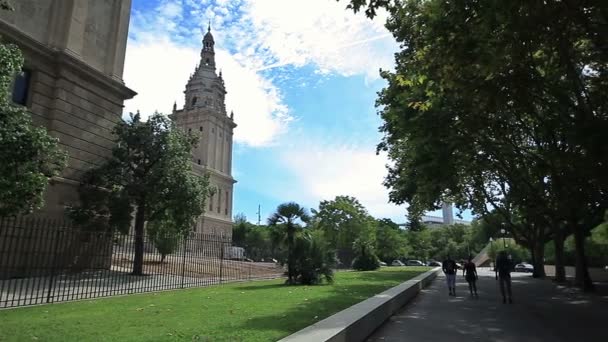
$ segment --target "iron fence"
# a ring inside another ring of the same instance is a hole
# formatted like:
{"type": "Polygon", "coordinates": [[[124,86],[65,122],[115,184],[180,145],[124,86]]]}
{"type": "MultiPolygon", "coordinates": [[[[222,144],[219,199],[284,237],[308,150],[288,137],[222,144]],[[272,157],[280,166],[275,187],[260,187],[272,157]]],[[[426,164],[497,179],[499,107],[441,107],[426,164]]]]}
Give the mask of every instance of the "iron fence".
{"type": "Polygon", "coordinates": [[[186,238],[169,237],[153,241],[145,237],[142,275],[134,275],[132,271],[135,253],[135,235],[83,230],[73,227],[69,222],[40,218],[0,218],[0,308],[4,308],[109,296],[205,286],[246,280],[278,278],[284,275],[284,269],[275,263],[251,262],[241,257],[235,261],[230,236],[194,233],[186,238]],[[172,253],[163,256],[158,250],[164,248],[172,253]]]}

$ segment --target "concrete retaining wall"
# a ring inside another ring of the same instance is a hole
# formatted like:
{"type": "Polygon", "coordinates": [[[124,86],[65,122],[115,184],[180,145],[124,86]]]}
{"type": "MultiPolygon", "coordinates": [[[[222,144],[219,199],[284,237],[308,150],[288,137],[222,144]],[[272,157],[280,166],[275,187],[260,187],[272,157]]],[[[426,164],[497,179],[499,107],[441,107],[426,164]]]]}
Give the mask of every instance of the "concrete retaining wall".
{"type": "Polygon", "coordinates": [[[279,342],[308,342],[312,341],[351,342],[364,341],[369,336],[391,316],[412,299],[437,276],[441,268],[438,267],[352,306],[329,317],[280,340],[279,342]]]}

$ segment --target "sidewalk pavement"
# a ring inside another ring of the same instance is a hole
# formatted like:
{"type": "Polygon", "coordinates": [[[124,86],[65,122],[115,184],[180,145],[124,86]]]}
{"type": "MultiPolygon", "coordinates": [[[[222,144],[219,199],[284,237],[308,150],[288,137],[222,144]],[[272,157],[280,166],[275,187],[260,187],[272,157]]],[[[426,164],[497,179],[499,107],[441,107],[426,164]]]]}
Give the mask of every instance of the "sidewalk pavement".
{"type": "Polygon", "coordinates": [[[468,286],[460,272],[457,278],[457,297],[449,297],[444,275],[439,276],[431,286],[421,292],[418,297],[395,314],[369,338],[367,342],[390,341],[503,341],[507,342],[564,341],[608,341],[608,328],[606,321],[608,314],[608,296],[588,295],[576,290],[556,286],[549,280],[534,279],[528,274],[512,274],[514,304],[503,304],[498,285],[493,273],[487,270],[479,270],[478,293],[480,298],[473,298],[469,296],[468,286]]]}

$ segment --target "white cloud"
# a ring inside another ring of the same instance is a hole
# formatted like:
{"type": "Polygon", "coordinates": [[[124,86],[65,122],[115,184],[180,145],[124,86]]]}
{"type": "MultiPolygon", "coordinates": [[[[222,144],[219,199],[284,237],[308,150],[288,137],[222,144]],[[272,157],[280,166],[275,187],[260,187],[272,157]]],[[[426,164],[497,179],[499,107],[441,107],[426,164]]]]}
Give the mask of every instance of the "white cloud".
{"type": "Polygon", "coordinates": [[[127,85],[140,93],[135,99],[126,102],[126,112],[139,110],[145,115],[154,111],[169,112],[174,101],[181,107],[185,83],[197,63],[201,37],[208,20],[212,21],[217,44],[217,66],[223,69],[227,90],[227,110],[234,110],[238,126],[235,132],[235,140],[252,146],[264,146],[272,143],[286,130],[291,119],[289,112],[275,83],[290,75],[282,71],[260,72],[280,66],[290,65],[294,66],[315,65],[317,74],[363,75],[372,79],[378,78],[378,68],[391,68],[397,45],[383,25],[385,16],[372,21],[364,16],[345,9],[345,3],[328,0],[217,0],[213,1],[177,0],[164,0],[155,9],[133,12],[124,76],[127,85]]]}
{"type": "MultiPolygon", "coordinates": [[[[134,21],[127,49],[124,78],[127,85],[139,93],[135,98],[125,102],[125,113],[139,111],[145,116],[157,111],[169,114],[175,101],[180,109],[184,101],[183,91],[190,75],[199,61],[200,42],[201,37],[200,33],[190,38],[198,43],[188,44],[169,38],[163,30],[154,30],[153,22],[139,13],[134,21]]],[[[227,89],[226,106],[228,111],[234,110],[236,122],[238,126],[235,130],[235,141],[252,146],[262,146],[271,144],[284,132],[291,118],[287,107],[283,102],[279,89],[268,79],[257,73],[251,68],[245,66],[234,56],[216,45],[216,65],[221,68],[227,89]]],[[[167,9],[171,4],[167,3],[156,10],[161,14],[177,15],[175,9],[167,9]]],[[[169,20],[166,16],[161,15],[155,21],[165,23],[169,20]]]]}
{"type": "Polygon", "coordinates": [[[385,154],[376,155],[373,147],[362,147],[343,145],[335,145],[323,146],[306,144],[289,150],[282,155],[282,161],[298,181],[297,188],[291,189],[293,198],[300,196],[302,201],[310,203],[334,198],[339,195],[347,195],[356,197],[368,210],[373,217],[388,217],[401,222],[405,221],[406,210],[404,206],[398,206],[388,203],[388,191],[382,184],[386,171],[385,165],[389,162],[385,154]]]}
{"type": "Polygon", "coordinates": [[[327,0],[283,0],[279,1],[269,0],[248,0],[246,7],[246,18],[252,22],[257,34],[255,38],[263,49],[267,49],[277,65],[291,64],[297,66],[314,63],[322,73],[336,73],[348,76],[356,74],[363,74],[370,78],[378,78],[378,68],[389,69],[393,67],[393,55],[398,46],[383,25],[386,19],[384,14],[371,21],[361,13],[355,14],[351,11],[345,9],[345,3],[327,0]]]}

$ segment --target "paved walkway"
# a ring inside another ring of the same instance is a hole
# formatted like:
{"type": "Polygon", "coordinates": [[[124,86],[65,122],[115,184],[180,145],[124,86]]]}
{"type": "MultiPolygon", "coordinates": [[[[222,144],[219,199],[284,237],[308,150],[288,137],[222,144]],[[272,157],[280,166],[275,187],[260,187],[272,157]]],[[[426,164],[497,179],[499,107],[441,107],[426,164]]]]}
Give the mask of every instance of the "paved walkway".
{"type": "Polygon", "coordinates": [[[576,290],[556,287],[548,280],[533,279],[530,275],[513,274],[513,292],[514,304],[503,304],[497,282],[490,270],[481,270],[478,283],[479,299],[471,298],[468,293],[468,286],[459,272],[457,279],[457,297],[449,297],[443,274],[439,277],[413,301],[392,317],[369,338],[368,342],[387,341],[518,341],[556,341],[608,341],[608,296],[586,295],[576,290]]]}

